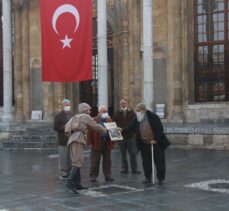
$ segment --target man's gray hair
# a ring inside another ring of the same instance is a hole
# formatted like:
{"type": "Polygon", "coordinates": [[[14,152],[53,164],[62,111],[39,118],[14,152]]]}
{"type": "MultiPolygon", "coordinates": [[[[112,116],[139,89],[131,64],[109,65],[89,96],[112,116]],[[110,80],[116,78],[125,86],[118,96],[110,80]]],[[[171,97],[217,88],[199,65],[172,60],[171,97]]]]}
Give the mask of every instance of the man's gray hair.
{"type": "Polygon", "coordinates": [[[98,112],[100,112],[102,108],[103,109],[108,109],[107,106],[101,105],[103,106],[99,106],[98,108],[98,112]]]}
{"type": "Polygon", "coordinates": [[[147,110],[146,105],[142,102],[138,103],[135,107],[135,109],[146,111],[147,110]]]}

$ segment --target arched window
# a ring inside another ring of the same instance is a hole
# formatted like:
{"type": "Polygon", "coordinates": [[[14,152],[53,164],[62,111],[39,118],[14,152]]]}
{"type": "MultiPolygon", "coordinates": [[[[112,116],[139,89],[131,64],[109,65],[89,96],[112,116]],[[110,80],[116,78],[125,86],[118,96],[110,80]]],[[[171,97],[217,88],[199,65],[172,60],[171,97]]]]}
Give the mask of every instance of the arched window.
{"type": "Polygon", "coordinates": [[[195,33],[195,98],[197,102],[208,102],[229,101],[229,31],[228,33],[229,27],[229,0],[194,0],[195,22],[194,20],[195,26],[194,25],[195,33]]]}

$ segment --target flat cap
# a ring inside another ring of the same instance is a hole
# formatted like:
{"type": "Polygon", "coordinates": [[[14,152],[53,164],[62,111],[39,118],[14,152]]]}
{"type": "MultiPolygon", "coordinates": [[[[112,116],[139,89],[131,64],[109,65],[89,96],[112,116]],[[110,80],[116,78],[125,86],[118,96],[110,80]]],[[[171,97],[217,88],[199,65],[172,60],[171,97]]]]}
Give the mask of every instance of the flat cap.
{"type": "Polygon", "coordinates": [[[90,110],[91,108],[91,106],[89,104],[85,103],[80,103],[78,106],[78,110],[81,114],[82,113],[87,110],[90,110]]]}

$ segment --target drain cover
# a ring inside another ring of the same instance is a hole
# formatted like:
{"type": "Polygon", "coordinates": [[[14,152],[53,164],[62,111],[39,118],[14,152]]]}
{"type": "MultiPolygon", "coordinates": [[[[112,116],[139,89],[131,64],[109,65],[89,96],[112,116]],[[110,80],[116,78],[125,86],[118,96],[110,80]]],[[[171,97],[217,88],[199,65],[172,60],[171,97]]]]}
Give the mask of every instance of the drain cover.
{"type": "Polygon", "coordinates": [[[185,187],[194,188],[204,190],[210,191],[224,193],[228,193],[229,195],[229,180],[228,180],[216,179],[218,180],[213,180],[205,181],[197,183],[189,184],[190,185],[185,185],[185,187]]]}

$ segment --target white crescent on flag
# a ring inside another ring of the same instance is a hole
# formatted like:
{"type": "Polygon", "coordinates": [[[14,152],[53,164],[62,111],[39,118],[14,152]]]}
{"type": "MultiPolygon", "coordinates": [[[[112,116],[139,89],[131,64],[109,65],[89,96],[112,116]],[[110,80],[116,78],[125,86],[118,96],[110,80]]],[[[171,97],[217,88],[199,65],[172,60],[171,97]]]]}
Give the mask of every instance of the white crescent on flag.
{"type": "Polygon", "coordinates": [[[77,8],[70,4],[65,4],[60,6],[55,10],[52,20],[52,25],[55,32],[59,35],[59,33],[56,27],[56,23],[58,19],[60,16],[61,15],[65,13],[71,13],[75,18],[76,22],[76,26],[74,30],[74,34],[75,33],[79,25],[80,21],[80,16],[78,11],[77,8]]]}

